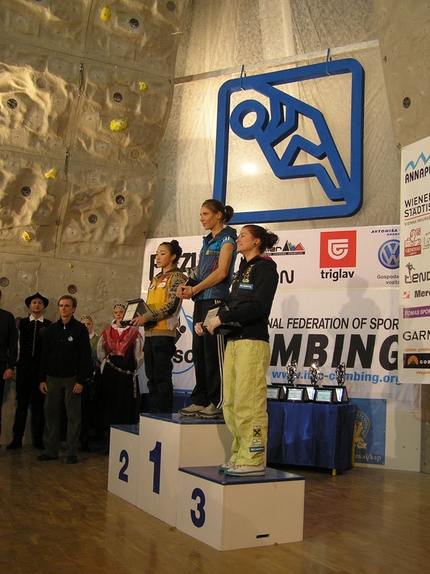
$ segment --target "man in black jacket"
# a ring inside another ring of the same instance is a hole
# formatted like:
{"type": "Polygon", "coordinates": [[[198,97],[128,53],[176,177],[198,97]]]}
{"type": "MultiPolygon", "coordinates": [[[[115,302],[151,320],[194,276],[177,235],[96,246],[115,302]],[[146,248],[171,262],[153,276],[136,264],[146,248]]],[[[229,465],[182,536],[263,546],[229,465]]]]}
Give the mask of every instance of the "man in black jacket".
{"type": "Polygon", "coordinates": [[[77,450],[79,442],[81,422],[81,394],[92,365],[91,348],[87,330],[85,325],[73,317],[78,303],[75,298],[69,295],[64,295],[58,302],[60,319],[54,323],[45,331],[44,336],[40,370],[40,390],[45,396],[45,429],[43,439],[46,452],[38,457],[38,461],[48,461],[58,459],[58,455],[60,443],[60,419],[63,388],[67,417],[67,464],[73,464],[77,462],[77,450]]]}
{"type": "Polygon", "coordinates": [[[45,329],[52,323],[42,316],[50,301],[38,292],[25,299],[25,303],[31,312],[28,317],[17,319],[17,324],[19,336],[19,358],[16,368],[16,397],[17,401],[13,429],[13,441],[5,448],[9,450],[21,448],[27,420],[28,409],[31,408],[31,427],[33,447],[44,450],[43,440],[44,424],[44,396],[39,389],[39,366],[42,348],[42,336],[45,329]]]}
{"type": "MultiPolygon", "coordinates": [[[[0,310],[0,435],[1,433],[1,414],[5,384],[6,380],[12,377],[16,363],[18,348],[17,339],[18,339],[14,316],[11,312],[1,309],[0,310]]],[[[0,291],[0,301],[1,299],[1,289],[0,291]]]]}

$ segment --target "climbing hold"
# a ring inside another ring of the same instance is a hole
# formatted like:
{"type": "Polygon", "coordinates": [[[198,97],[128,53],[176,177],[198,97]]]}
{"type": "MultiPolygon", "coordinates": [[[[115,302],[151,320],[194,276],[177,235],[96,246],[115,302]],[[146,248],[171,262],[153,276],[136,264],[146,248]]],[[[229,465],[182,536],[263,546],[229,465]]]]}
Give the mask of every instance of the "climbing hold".
{"type": "Polygon", "coordinates": [[[110,7],[108,6],[103,6],[100,17],[102,21],[106,22],[110,20],[110,7]]]}
{"type": "Polygon", "coordinates": [[[44,174],[45,178],[49,179],[50,178],[56,178],[58,173],[58,169],[54,168],[44,174]]]}
{"type": "Polygon", "coordinates": [[[31,242],[31,238],[30,234],[26,231],[23,231],[22,234],[22,238],[27,242],[31,242]]]}
{"type": "Polygon", "coordinates": [[[127,120],[121,119],[115,119],[117,120],[112,120],[110,123],[110,129],[113,131],[122,131],[128,128],[128,124],[127,120]]]}
{"type": "Polygon", "coordinates": [[[73,263],[69,262],[68,265],[69,268],[73,268],[74,267],[73,263]]]}
{"type": "Polygon", "coordinates": [[[148,85],[144,82],[140,81],[139,84],[139,89],[142,91],[144,91],[148,89],[148,85]]]}

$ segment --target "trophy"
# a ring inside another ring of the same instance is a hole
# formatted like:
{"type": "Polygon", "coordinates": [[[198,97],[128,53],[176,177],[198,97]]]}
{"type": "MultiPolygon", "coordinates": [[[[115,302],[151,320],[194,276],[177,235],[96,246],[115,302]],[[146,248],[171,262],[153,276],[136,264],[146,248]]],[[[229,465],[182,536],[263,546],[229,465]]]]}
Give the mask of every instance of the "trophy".
{"type": "Polygon", "coordinates": [[[317,361],[313,363],[312,364],[309,369],[309,377],[312,385],[314,386],[318,386],[318,382],[320,378],[321,373],[319,370],[319,365],[317,361]]]}
{"type": "Polygon", "coordinates": [[[294,385],[297,377],[297,363],[294,359],[291,364],[290,362],[286,367],[287,375],[287,380],[289,384],[294,385]]]}
{"type": "Polygon", "coordinates": [[[323,379],[324,377],[323,373],[319,369],[319,365],[316,360],[309,368],[309,375],[311,383],[313,390],[313,395],[312,400],[317,403],[331,403],[336,402],[334,393],[333,388],[321,387],[319,385],[319,380],[323,379]]]}
{"type": "Polygon", "coordinates": [[[312,363],[308,370],[309,375],[310,385],[308,385],[308,395],[310,400],[315,400],[316,394],[317,394],[316,389],[318,386],[318,382],[321,377],[321,373],[319,367],[318,361],[314,361],[316,362],[312,363]]]}
{"type": "Polygon", "coordinates": [[[343,386],[345,382],[346,369],[345,364],[346,363],[343,363],[337,366],[335,373],[336,373],[336,378],[338,386],[343,386]]]}
{"type": "Polygon", "coordinates": [[[347,403],[349,400],[345,384],[346,378],[346,370],[345,363],[341,363],[336,368],[335,372],[337,385],[328,386],[324,386],[324,388],[333,390],[335,394],[336,398],[336,402],[343,403],[347,403]]]}
{"type": "Polygon", "coordinates": [[[286,367],[286,373],[287,383],[273,383],[267,387],[267,400],[302,400],[301,397],[299,398],[294,385],[296,380],[297,374],[297,365],[296,361],[292,361],[292,363],[289,363],[286,367]],[[296,394],[297,398],[293,398],[296,394]]]}
{"type": "Polygon", "coordinates": [[[294,359],[291,363],[286,366],[287,376],[288,385],[284,386],[285,397],[287,401],[300,402],[306,402],[309,400],[308,389],[308,385],[301,385],[296,383],[298,375],[297,370],[297,363],[294,359]]]}

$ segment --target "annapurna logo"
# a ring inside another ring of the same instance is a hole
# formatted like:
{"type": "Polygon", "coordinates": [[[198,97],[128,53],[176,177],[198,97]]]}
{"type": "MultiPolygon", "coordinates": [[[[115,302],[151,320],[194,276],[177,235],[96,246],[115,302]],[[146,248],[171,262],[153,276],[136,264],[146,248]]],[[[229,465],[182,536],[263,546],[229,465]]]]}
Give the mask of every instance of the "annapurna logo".
{"type": "Polygon", "coordinates": [[[421,152],[417,159],[415,161],[411,160],[405,167],[405,173],[404,180],[405,184],[421,179],[430,175],[430,155],[426,156],[424,152],[421,152]]]}

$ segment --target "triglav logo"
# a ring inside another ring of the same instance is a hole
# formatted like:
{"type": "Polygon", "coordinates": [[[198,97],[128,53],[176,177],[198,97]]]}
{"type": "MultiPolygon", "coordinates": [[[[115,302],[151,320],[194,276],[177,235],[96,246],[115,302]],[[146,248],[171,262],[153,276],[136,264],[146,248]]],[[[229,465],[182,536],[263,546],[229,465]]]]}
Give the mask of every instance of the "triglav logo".
{"type": "Polygon", "coordinates": [[[341,268],[346,267],[356,267],[356,230],[344,230],[340,231],[320,232],[320,273],[322,279],[328,279],[334,281],[351,278],[354,276],[354,271],[349,271],[341,268]],[[323,268],[329,268],[327,271],[323,268]]]}
{"type": "Polygon", "coordinates": [[[364,70],[355,59],[344,59],[300,68],[226,81],[219,90],[214,188],[214,197],[226,203],[228,188],[228,167],[231,132],[241,139],[256,142],[267,161],[274,175],[281,180],[316,178],[326,196],[317,206],[314,196],[302,207],[303,193],[294,198],[294,203],[299,203],[298,207],[247,212],[236,212],[232,223],[268,222],[341,217],[351,216],[359,210],[362,204],[363,120],[364,98],[364,70]],[[325,79],[320,81],[329,82],[339,75],[348,75],[351,79],[351,111],[349,131],[350,145],[348,152],[350,166],[346,166],[337,148],[335,140],[323,114],[320,110],[286,93],[288,87],[300,82],[300,87],[308,80],[325,79]],[[248,99],[240,102],[231,110],[231,97],[236,91],[259,99],[248,99]],[[310,127],[304,136],[300,130],[304,125],[310,127]],[[266,106],[258,100],[266,102],[266,106]]]}
{"type": "Polygon", "coordinates": [[[343,231],[325,232],[320,232],[320,268],[335,267],[356,267],[356,230],[341,230],[343,231]]]}

